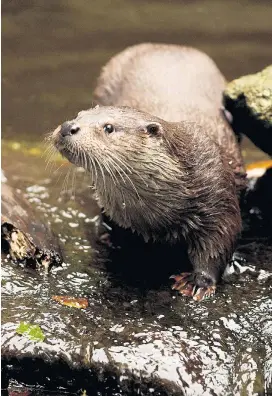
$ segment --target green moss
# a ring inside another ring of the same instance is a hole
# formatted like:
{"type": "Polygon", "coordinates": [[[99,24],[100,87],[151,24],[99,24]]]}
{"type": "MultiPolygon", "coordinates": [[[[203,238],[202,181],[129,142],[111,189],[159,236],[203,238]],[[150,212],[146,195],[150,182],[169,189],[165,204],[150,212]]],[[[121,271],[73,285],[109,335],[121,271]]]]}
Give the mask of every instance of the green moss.
{"type": "Polygon", "coordinates": [[[246,107],[250,110],[251,114],[264,121],[272,125],[272,64],[262,71],[255,74],[244,76],[229,83],[225,92],[225,96],[235,101],[236,103],[236,107],[246,107]]]}
{"type": "Polygon", "coordinates": [[[45,337],[45,336],[40,327],[38,326],[40,325],[33,325],[29,323],[24,322],[20,322],[20,323],[16,330],[17,334],[24,335],[29,338],[29,339],[37,342],[41,342],[44,341],[45,337]]]}

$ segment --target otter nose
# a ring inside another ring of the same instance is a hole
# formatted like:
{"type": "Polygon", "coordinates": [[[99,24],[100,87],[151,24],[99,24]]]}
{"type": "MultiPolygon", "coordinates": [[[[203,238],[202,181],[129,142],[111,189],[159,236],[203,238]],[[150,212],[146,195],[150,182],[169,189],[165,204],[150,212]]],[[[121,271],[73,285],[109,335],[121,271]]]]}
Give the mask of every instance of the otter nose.
{"type": "Polygon", "coordinates": [[[77,125],[69,122],[66,122],[62,124],[61,128],[60,133],[62,137],[70,136],[77,133],[80,129],[81,128],[77,125]]]}

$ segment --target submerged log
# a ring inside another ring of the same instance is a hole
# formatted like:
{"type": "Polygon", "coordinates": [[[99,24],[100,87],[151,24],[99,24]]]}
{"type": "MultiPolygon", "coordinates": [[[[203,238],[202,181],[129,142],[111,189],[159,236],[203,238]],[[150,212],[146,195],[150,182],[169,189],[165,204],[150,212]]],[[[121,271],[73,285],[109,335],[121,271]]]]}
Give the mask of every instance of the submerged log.
{"type": "Polygon", "coordinates": [[[18,193],[11,187],[7,184],[2,182],[1,227],[1,240],[2,252],[8,254],[13,261],[23,263],[28,266],[36,268],[42,264],[47,272],[54,266],[59,266],[62,262],[62,258],[59,247],[54,236],[47,225],[40,219],[30,206],[23,196],[18,193]]]}

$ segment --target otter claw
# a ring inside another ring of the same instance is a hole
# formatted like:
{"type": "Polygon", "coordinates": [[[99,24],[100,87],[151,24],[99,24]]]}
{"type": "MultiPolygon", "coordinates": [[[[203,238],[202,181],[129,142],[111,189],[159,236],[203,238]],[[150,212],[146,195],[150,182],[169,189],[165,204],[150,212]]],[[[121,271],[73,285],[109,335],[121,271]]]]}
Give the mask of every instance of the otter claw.
{"type": "Polygon", "coordinates": [[[207,299],[211,297],[215,294],[216,286],[209,286],[211,287],[207,287],[199,288],[195,294],[194,293],[193,299],[196,301],[201,301],[205,299],[207,299]]]}
{"type": "Polygon", "coordinates": [[[194,292],[194,288],[193,284],[189,283],[186,286],[179,290],[179,293],[183,295],[183,296],[187,296],[189,297],[193,296],[194,292]]]}
{"type": "MultiPolygon", "coordinates": [[[[191,273],[183,273],[179,275],[172,275],[170,278],[174,279],[175,281],[174,285],[172,287],[173,290],[178,290],[180,293],[183,289],[187,289],[187,287],[185,288],[185,287],[191,279],[192,275],[191,273]]],[[[186,295],[188,295],[188,291],[186,291],[186,295]]]]}
{"type": "Polygon", "coordinates": [[[170,277],[176,281],[172,287],[172,290],[176,290],[181,294],[185,296],[192,297],[196,301],[201,301],[205,299],[207,299],[211,297],[215,294],[216,286],[200,287],[194,284],[193,275],[192,273],[183,273],[179,275],[174,275],[170,277]]]}
{"type": "Polygon", "coordinates": [[[192,274],[188,272],[185,272],[179,275],[172,275],[171,274],[170,279],[176,279],[174,280],[178,281],[188,276],[191,276],[192,274]]]}

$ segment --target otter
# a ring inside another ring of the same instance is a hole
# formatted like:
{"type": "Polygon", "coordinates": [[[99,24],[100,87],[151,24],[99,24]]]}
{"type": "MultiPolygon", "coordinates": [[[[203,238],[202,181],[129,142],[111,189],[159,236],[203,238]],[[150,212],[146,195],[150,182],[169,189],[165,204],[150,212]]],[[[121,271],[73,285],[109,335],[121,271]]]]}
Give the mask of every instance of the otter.
{"type": "Polygon", "coordinates": [[[239,206],[239,194],[243,189],[245,173],[238,143],[222,112],[221,99],[225,81],[213,61],[206,55],[195,49],[171,45],[143,44],[128,49],[112,59],[102,72],[95,93],[96,102],[102,105],[79,113],[75,119],[64,123],[53,132],[51,138],[56,148],[71,162],[89,171],[100,207],[119,226],[130,229],[143,236],[146,241],[150,240],[185,245],[194,271],[175,276],[174,288],[184,295],[191,296],[198,301],[213,295],[221,275],[233,254],[237,237],[241,229],[241,218],[239,206]]]}

